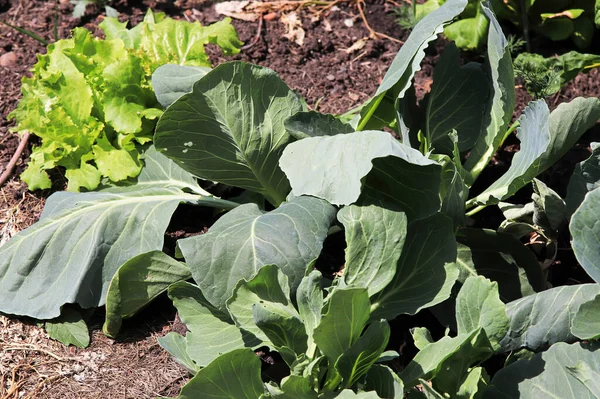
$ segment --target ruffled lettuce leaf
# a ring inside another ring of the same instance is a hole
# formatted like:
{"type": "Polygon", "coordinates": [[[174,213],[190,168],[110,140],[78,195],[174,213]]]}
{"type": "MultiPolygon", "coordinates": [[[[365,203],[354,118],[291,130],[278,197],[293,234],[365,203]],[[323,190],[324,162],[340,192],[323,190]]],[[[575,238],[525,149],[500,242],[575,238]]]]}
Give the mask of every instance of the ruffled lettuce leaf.
{"type": "Polygon", "coordinates": [[[156,123],[163,110],[151,87],[151,75],[158,66],[168,63],[198,66],[211,66],[203,46],[208,43],[218,44],[226,55],[238,53],[241,44],[229,19],[208,26],[165,18],[163,14],[149,11],[143,22],[131,29],[114,18],[106,18],[100,26],[104,30],[106,39],[99,39],[83,28],[76,28],[71,38],[58,41],[48,46],[47,54],[38,56],[38,62],[33,69],[31,78],[24,78],[22,82],[23,99],[9,117],[17,121],[16,132],[28,131],[41,138],[41,145],[34,147],[28,167],[21,177],[28,185],[30,190],[51,188],[51,182],[47,171],[56,167],[64,167],[69,191],[95,190],[101,182],[117,183],[137,176],[141,170],[139,146],[151,142],[156,123]]]}

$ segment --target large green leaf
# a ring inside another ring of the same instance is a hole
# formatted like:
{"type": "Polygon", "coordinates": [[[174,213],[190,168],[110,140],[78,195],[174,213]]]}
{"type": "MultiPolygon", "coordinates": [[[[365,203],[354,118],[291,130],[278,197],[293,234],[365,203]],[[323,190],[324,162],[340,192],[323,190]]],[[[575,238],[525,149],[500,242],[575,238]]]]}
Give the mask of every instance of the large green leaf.
{"type": "Polygon", "coordinates": [[[265,386],[272,397],[280,399],[317,399],[317,393],[311,386],[311,377],[306,377],[294,375],[290,375],[282,379],[281,388],[276,387],[272,384],[266,384],[265,386]]]}
{"type": "Polygon", "coordinates": [[[598,343],[576,344],[556,343],[548,351],[536,354],[531,360],[520,360],[512,364],[496,373],[485,395],[485,399],[504,399],[509,398],[532,399],[546,398],[575,399],[598,399],[595,395],[590,392],[587,387],[571,373],[568,368],[576,367],[581,362],[585,362],[595,372],[600,372],[600,360],[599,351],[600,347],[598,343]]]}
{"type": "Polygon", "coordinates": [[[425,117],[425,133],[428,139],[430,147],[437,153],[451,154],[453,150],[453,144],[448,135],[454,128],[458,134],[458,146],[461,151],[469,150],[476,142],[483,129],[484,117],[489,90],[487,79],[479,64],[470,63],[462,67],[460,65],[460,52],[454,44],[446,46],[434,70],[433,83],[428,99],[428,104],[425,117]]]}
{"type": "Polygon", "coordinates": [[[223,354],[240,348],[257,347],[262,342],[249,332],[241,329],[235,325],[228,314],[215,308],[206,300],[198,287],[186,282],[179,282],[172,285],[169,289],[169,296],[177,309],[181,320],[186,324],[188,331],[185,337],[188,356],[200,367],[204,367],[223,354]]]}
{"type": "Polygon", "coordinates": [[[387,346],[390,335],[390,328],[388,323],[384,319],[370,324],[363,335],[357,340],[355,344],[351,347],[340,357],[335,366],[343,379],[343,388],[350,388],[369,371],[370,367],[376,362],[387,346]]]}
{"type": "Polygon", "coordinates": [[[469,193],[468,187],[465,182],[462,172],[462,166],[457,166],[453,160],[446,156],[442,156],[442,183],[440,193],[442,199],[441,212],[452,219],[456,228],[466,224],[465,206],[469,193]]]}
{"type": "Polygon", "coordinates": [[[588,340],[600,338],[600,295],[596,295],[592,300],[582,303],[575,314],[575,316],[571,324],[571,333],[578,338],[588,340]]]}
{"type": "Polygon", "coordinates": [[[438,34],[442,33],[444,26],[450,22],[461,13],[467,4],[467,0],[450,0],[440,7],[423,18],[415,27],[407,40],[396,55],[375,95],[362,109],[358,126],[358,130],[362,130],[372,117],[384,119],[389,119],[387,115],[383,115],[377,111],[387,92],[394,88],[395,97],[390,100],[395,103],[396,98],[402,98],[410,86],[415,73],[420,69],[420,64],[425,56],[425,50],[431,41],[435,40],[438,34]]]}
{"type": "Polygon", "coordinates": [[[434,342],[430,332],[427,328],[423,327],[417,327],[409,329],[413,339],[413,343],[417,349],[421,350],[429,344],[434,342]]]}
{"type": "Polygon", "coordinates": [[[214,360],[211,364],[199,371],[182,389],[178,399],[221,399],[225,398],[246,399],[260,399],[265,392],[261,378],[261,361],[250,349],[239,349],[227,353],[214,360]]]}
{"type": "Polygon", "coordinates": [[[305,194],[325,199],[334,205],[348,205],[357,201],[363,190],[364,202],[374,202],[382,198],[406,212],[409,217],[421,218],[430,215],[440,208],[439,189],[441,178],[441,166],[422,155],[420,152],[400,143],[388,133],[379,131],[366,131],[338,135],[307,138],[290,144],[284,151],[279,164],[290,180],[293,194],[298,196],[305,194]],[[362,188],[363,180],[366,188],[362,188]]]}
{"type": "Polygon", "coordinates": [[[473,366],[486,360],[492,356],[493,350],[484,330],[481,329],[465,335],[473,337],[460,346],[459,350],[450,356],[439,365],[435,373],[435,378],[433,386],[439,391],[449,393],[457,393],[463,389],[467,388],[469,390],[477,389],[478,384],[473,384],[476,386],[466,387],[463,385],[468,379],[473,366]]]}
{"type": "Polygon", "coordinates": [[[172,283],[186,280],[191,278],[191,271],[186,265],[173,259],[161,251],[151,251],[137,256],[124,263],[117,271],[111,281],[106,295],[106,314],[103,332],[110,337],[115,337],[121,327],[122,319],[130,317],[158,296],[167,290],[172,283]]]}
{"type": "Polygon", "coordinates": [[[600,292],[600,286],[595,284],[585,284],[581,285],[558,287],[511,302],[506,305],[506,311],[510,322],[508,332],[500,343],[503,350],[508,351],[524,348],[538,350],[558,342],[573,342],[576,338],[571,332],[571,324],[581,304],[591,300],[600,292]]]}
{"type": "MultiPolygon", "coordinates": [[[[443,366],[453,363],[457,360],[461,361],[464,360],[468,363],[476,359],[468,356],[475,345],[478,345],[479,338],[485,338],[484,334],[482,335],[481,330],[476,330],[468,334],[462,334],[455,337],[450,337],[446,336],[439,340],[424,347],[414,358],[399,375],[406,387],[411,387],[418,383],[419,378],[429,379],[434,378],[438,373],[450,369],[443,366]]],[[[458,375],[465,370],[460,370],[456,369],[451,371],[458,375]]],[[[487,351],[491,354],[491,348],[487,351]]]]}
{"type": "Polygon", "coordinates": [[[45,327],[46,331],[50,337],[66,345],[73,345],[83,349],[88,346],[90,342],[90,334],[87,325],[80,312],[68,306],[62,308],[61,314],[58,318],[45,322],[45,327]]]}
{"type": "Polygon", "coordinates": [[[533,222],[545,230],[553,238],[565,219],[566,212],[565,207],[565,203],[561,197],[544,183],[537,179],[533,179],[532,183],[534,192],[532,196],[534,207],[533,222]]]}
{"type": "Polygon", "coordinates": [[[370,391],[374,390],[381,398],[402,399],[404,398],[403,385],[402,381],[393,370],[392,371],[388,366],[375,364],[367,371],[365,389],[370,391]]]}
{"type": "Polygon", "coordinates": [[[150,251],[162,249],[165,231],[176,208],[182,202],[221,208],[233,208],[236,204],[215,198],[202,190],[189,175],[153,149],[146,154],[146,166],[134,186],[107,189],[99,192],[79,193],[60,192],[52,195],[48,200],[39,222],[18,234],[0,248],[0,312],[29,316],[41,319],[53,318],[59,315],[61,306],[66,303],[77,303],[83,308],[100,306],[104,304],[110,281],[120,266],[134,256],[150,251]]]}
{"type": "Polygon", "coordinates": [[[334,399],[332,398],[339,399],[380,399],[376,392],[366,392],[360,391],[356,393],[350,389],[344,389],[344,390],[324,396],[323,399],[334,399]]]}
{"type": "Polygon", "coordinates": [[[528,104],[519,120],[520,124],[517,135],[521,142],[520,151],[516,153],[508,170],[498,179],[484,191],[471,201],[476,204],[495,204],[515,194],[517,190],[527,184],[539,173],[540,159],[544,153],[548,151],[551,140],[549,124],[549,109],[542,99],[528,104]]]}
{"type": "MultiPolygon", "coordinates": [[[[421,126],[425,117],[424,114],[424,110],[420,105],[416,97],[416,90],[414,84],[405,92],[404,97],[397,99],[394,111],[395,111],[398,134],[401,142],[413,148],[420,148],[421,145],[419,135],[422,130],[421,126]]],[[[396,98],[391,91],[386,94],[386,100],[390,97],[396,98]]]]}
{"type": "Polygon", "coordinates": [[[372,298],[372,319],[392,319],[401,314],[415,314],[421,309],[435,305],[447,299],[458,276],[458,271],[454,263],[457,256],[453,225],[451,220],[442,214],[437,214],[425,219],[416,221],[408,225],[407,236],[401,256],[397,266],[395,276],[385,289],[372,298]]]}
{"type": "Polygon", "coordinates": [[[572,237],[572,248],[579,263],[585,270],[596,282],[600,282],[600,265],[598,261],[600,254],[600,242],[599,238],[600,232],[600,225],[598,217],[598,210],[600,206],[600,188],[589,192],[580,206],[573,215],[569,226],[572,237]]]}
{"type": "Polygon", "coordinates": [[[296,301],[299,315],[303,322],[308,336],[308,340],[310,347],[309,355],[314,351],[315,347],[313,339],[313,330],[319,325],[322,316],[321,311],[323,307],[324,300],[322,286],[321,288],[322,276],[318,270],[313,270],[310,274],[302,279],[296,293],[296,301]]]}
{"type": "Polygon", "coordinates": [[[354,288],[347,288],[345,289],[337,289],[331,295],[327,304],[326,311],[322,317],[320,324],[314,329],[314,339],[320,351],[327,357],[331,365],[335,365],[338,359],[356,343],[360,336],[369,318],[369,308],[370,304],[366,289],[354,288]]]}
{"type": "Polygon", "coordinates": [[[178,99],[185,94],[192,92],[195,82],[207,74],[211,69],[207,67],[196,66],[189,66],[170,64],[165,64],[156,69],[152,75],[152,84],[157,100],[165,109],[178,99]]]}
{"type": "Polygon", "coordinates": [[[187,338],[175,332],[171,332],[162,337],[158,337],[157,340],[160,346],[168,352],[173,357],[175,361],[191,373],[196,374],[200,367],[192,360],[187,351],[187,338]]]}
{"type": "Polygon", "coordinates": [[[314,381],[311,377],[303,377],[291,375],[282,380],[281,388],[283,392],[283,395],[279,396],[272,395],[277,398],[288,399],[316,399],[318,396],[317,392],[312,388],[314,381]]]}
{"type": "Polygon", "coordinates": [[[490,21],[490,25],[487,40],[487,51],[486,68],[491,88],[491,92],[487,105],[488,109],[487,116],[484,123],[485,129],[473,148],[465,164],[465,168],[471,172],[475,179],[487,165],[502,142],[515,105],[514,74],[512,64],[512,58],[507,41],[498,22],[486,4],[482,4],[482,10],[490,21]]]}
{"type": "Polygon", "coordinates": [[[289,365],[292,365],[296,357],[304,354],[308,348],[308,338],[303,324],[299,317],[298,313],[291,307],[276,303],[260,303],[253,305],[253,314],[255,323],[268,338],[273,345],[282,355],[289,365]],[[296,356],[287,357],[283,349],[292,351],[296,356]]]}
{"type": "Polygon", "coordinates": [[[598,369],[595,364],[593,369],[587,362],[581,361],[574,366],[568,366],[567,371],[584,385],[592,395],[596,398],[600,397],[600,374],[598,369]]]}
{"type": "Polygon", "coordinates": [[[508,171],[487,189],[470,202],[478,204],[492,204],[509,197],[539,174],[551,166],[567,152],[575,143],[600,117],[600,100],[596,98],[583,98],[579,97],[568,103],[562,103],[552,112],[546,123],[547,106],[542,100],[530,103],[521,119],[521,128],[519,134],[521,141],[521,150],[516,154],[508,171]]]}
{"type": "Polygon", "coordinates": [[[193,92],[181,97],[167,109],[159,121],[154,138],[156,147],[185,169],[202,178],[243,188],[263,194],[274,206],[284,201],[289,191],[289,183],[277,164],[284,148],[293,139],[284,126],[284,120],[302,109],[300,100],[274,72],[269,69],[240,62],[231,62],[219,65],[194,84],[193,92]]]}
{"type": "Polygon", "coordinates": [[[573,147],[580,137],[600,119],[600,99],[595,97],[584,98],[579,97],[567,103],[562,103],[551,113],[549,122],[551,142],[546,153],[544,153],[540,160],[539,173],[547,169],[554,164],[573,147]]]}
{"type": "Polygon", "coordinates": [[[482,398],[485,390],[489,384],[490,378],[486,371],[483,367],[475,367],[470,370],[461,383],[461,384],[455,396],[459,399],[475,399],[482,398]]]}
{"type": "Polygon", "coordinates": [[[298,140],[310,137],[323,136],[329,136],[344,133],[350,133],[355,131],[351,126],[343,122],[338,118],[330,114],[322,114],[315,111],[306,111],[297,113],[285,121],[284,126],[290,134],[298,140]]]}
{"type": "Polygon", "coordinates": [[[231,295],[234,288],[241,279],[249,280],[256,275],[262,266],[273,264],[278,266],[288,276],[293,293],[305,274],[306,267],[319,256],[330,225],[335,215],[335,207],[320,199],[309,197],[298,197],[267,213],[261,212],[255,204],[245,204],[226,214],[213,225],[207,233],[177,241],[191,271],[193,278],[201,288],[204,295],[215,307],[224,310],[226,301],[231,295]]]}
{"type": "Polygon", "coordinates": [[[461,228],[456,236],[459,243],[457,264],[461,273],[458,281],[464,282],[468,276],[481,275],[498,283],[500,296],[503,301],[507,302],[544,290],[546,286],[546,280],[541,267],[534,254],[518,240],[508,234],[486,229],[461,228]]]}
{"type": "Polygon", "coordinates": [[[491,282],[483,277],[479,276],[477,277],[469,277],[462,286],[456,300],[456,314],[458,334],[467,334],[480,328],[484,330],[493,348],[496,350],[500,347],[499,343],[505,336],[507,332],[509,324],[509,320],[506,311],[506,307],[499,297],[497,283],[491,282]]]}
{"type": "Polygon", "coordinates": [[[379,292],[393,279],[396,272],[396,266],[402,250],[406,236],[406,230],[407,222],[405,214],[376,206],[361,207],[352,205],[341,209],[338,213],[338,220],[344,225],[347,246],[346,250],[344,280],[346,285],[354,287],[367,288],[370,297],[379,292]]]}
{"type": "MultiPolygon", "coordinates": [[[[299,316],[290,301],[290,292],[287,278],[276,265],[268,265],[261,268],[255,276],[247,281],[243,279],[238,282],[231,296],[227,301],[227,310],[237,326],[252,333],[265,342],[269,342],[269,338],[258,323],[255,307],[261,305],[270,306],[260,313],[264,319],[272,320],[274,316],[267,314],[275,312],[280,315],[296,318],[299,322],[299,316]]],[[[306,334],[303,341],[306,348],[306,334]]]]}
{"type": "Polygon", "coordinates": [[[565,200],[568,214],[572,215],[584,200],[586,194],[600,186],[600,143],[593,142],[590,144],[592,151],[590,157],[576,165],[573,173],[570,179],[567,190],[567,196],[565,200]]]}

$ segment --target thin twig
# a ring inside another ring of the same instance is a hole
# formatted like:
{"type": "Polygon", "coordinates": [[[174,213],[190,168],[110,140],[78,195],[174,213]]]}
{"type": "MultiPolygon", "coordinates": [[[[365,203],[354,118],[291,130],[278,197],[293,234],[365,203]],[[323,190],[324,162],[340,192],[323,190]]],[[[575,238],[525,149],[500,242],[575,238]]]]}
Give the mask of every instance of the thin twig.
{"type": "Polygon", "coordinates": [[[403,43],[405,42],[400,40],[379,32],[375,31],[369,24],[363,9],[363,6],[364,0],[357,0],[357,6],[362,19],[365,25],[365,26],[369,32],[371,38],[375,39],[379,36],[400,44],[405,44],[403,43]]]}
{"type": "Polygon", "coordinates": [[[257,44],[260,39],[262,33],[263,27],[263,19],[264,19],[262,14],[260,14],[259,19],[258,25],[257,32],[255,36],[249,44],[242,46],[241,50],[246,50],[252,47],[257,44]]]}
{"type": "Polygon", "coordinates": [[[88,362],[84,360],[80,359],[76,357],[61,357],[48,350],[42,348],[38,346],[31,344],[25,344],[21,345],[14,345],[7,348],[3,348],[3,350],[8,351],[30,351],[43,353],[47,355],[60,362],[76,362],[81,364],[89,368],[92,368],[92,365],[88,362]]]}
{"type": "Polygon", "coordinates": [[[17,162],[20,158],[23,151],[27,145],[30,136],[29,132],[25,131],[22,137],[19,145],[8,164],[7,163],[6,170],[0,176],[0,187],[7,181],[11,174],[17,162]]]}
{"type": "Polygon", "coordinates": [[[68,375],[73,373],[71,372],[72,373],[63,374],[59,374],[48,377],[44,379],[33,387],[33,388],[30,392],[24,399],[32,399],[39,396],[37,396],[38,391],[46,385],[52,382],[66,377],[68,375]]]}
{"type": "Polygon", "coordinates": [[[49,351],[39,347],[32,345],[26,345],[20,346],[14,346],[6,348],[3,349],[6,351],[30,351],[43,353],[59,361],[63,362],[66,360],[65,359],[49,351]]]}
{"type": "Polygon", "coordinates": [[[336,5],[343,2],[351,2],[357,0],[280,0],[275,1],[271,1],[251,3],[247,8],[247,10],[255,12],[266,13],[272,11],[298,10],[304,7],[313,7],[317,8],[317,15],[318,15],[336,5]]]}
{"type": "MultiPolygon", "coordinates": [[[[27,381],[23,381],[17,382],[17,370],[23,365],[18,365],[12,369],[12,378],[10,382],[10,388],[6,394],[1,398],[4,399],[10,399],[14,395],[15,399],[19,397],[19,390],[27,381]]],[[[0,387],[4,392],[4,375],[2,381],[3,385],[0,387]]]]}
{"type": "Polygon", "coordinates": [[[182,380],[188,375],[185,374],[183,374],[179,376],[172,380],[163,387],[158,393],[158,394],[162,396],[162,394],[166,393],[174,384],[182,380]]]}
{"type": "MultiPolygon", "coordinates": [[[[386,0],[387,2],[392,4],[392,5],[396,7],[400,7],[400,3],[397,2],[392,0],[386,0]]],[[[409,0],[403,0],[406,4],[410,5],[413,3],[409,0]]]]}

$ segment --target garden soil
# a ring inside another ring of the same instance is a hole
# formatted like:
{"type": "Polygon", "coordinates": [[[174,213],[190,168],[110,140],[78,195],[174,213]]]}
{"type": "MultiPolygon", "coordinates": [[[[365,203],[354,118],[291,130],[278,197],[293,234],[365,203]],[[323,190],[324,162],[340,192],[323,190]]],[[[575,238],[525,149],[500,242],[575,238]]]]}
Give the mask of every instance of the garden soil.
{"type": "MultiPolygon", "coordinates": [[[[163,298],[149,310],[126,322],[122,333],[116,341],[106,338],[101,331],[103,317],[101,310],[91,317],[92,343],[86,350],[64,346],[49,339],[43,330],[32,321],[0,316],[0,399],[27,398],[151,398],[175,396],[189,377],[159,346],[155,339],[171,331],[185,332],[168,300],[163,298]]],[[[365,0],[365,15],[371,27],[395,40],[381,38],[365,40],[364,47],[355,44],[370,36],[357,8],[356,0],[340,0],[336,7],[325,11],[307,8],[297,11],[305,36],[302,46],[284,37],[288,32],[282,21],[292,12],[275,5],[265,12],[263,21],[248,22],[237,20],[233,22],[245,46],[241,54],[225,59],[210,45],[207,50],[214,64],[227,60],[238,59],[272,68],[292,88],[302,95],[312,109],[329,113],[342,113],[358,105],[373,94],[408,32],[397,25],[392,11],[397,3],[391,0],[365,0]]],[[[0,175],[17,149],[20,137],[9,130],[15,123],[6,119],[21,99],[20,83],[36,61],[36,55],[45,53],[45,47],[31,38],[0,24],[0,175]]],[[[70,30],[77,26],[84,26],[99,35],[102,9],[91,7],[82,19],[71,18],[72,6],[68,0],[53,1],[33,0],[0,0],[0,20],[36,33],[48,41],[68,37],[70,30]]],[[[0,188],[0,244],[38,220],[46,198],[53,192],[64,189],[66,181],[60,170],[52,173],[54,184],[51,190],[32,192],[17,178],[26,166],[31,146],[37,144],[34,136],[18,161],[12,178],[0,188]]],[[[173,18],[209,23],[220,19],[209,0],[174,0],[150,1],[113,1],[123,20],[128,19],[133,23],[139,22],[148,8],[165,12],[173,18]]],[[[544,177],[562,195],[574,164],[589,156],[589,141],[600,140],[598,129],[586,134],[555,170],[544,177]]],[[[551,107],[578,96],[600,96],[600,76],[596,70],[588,74],[581,74],[558,94],[547,101],[551,107]]],[[[423,69],[416,75],[417,95],[422,98],[430,88],[433,66],[446,42],[442,38],[428,49],[423,69]]],[[[518,148],[518,140],[512,138],[494,158],[491,169],[482,179],[492,179],[506,170],[514,153],[518,148]]],[[[181,222],[191,220],[185,209],[177,212],[169,232],[169,239],[203,232],[208,227],[204,221],[193,227],[181,222]]],[[[517,115],[531,98],[517,86],[517,115]]],[[[481,215],[492,224],[497,217],[493,212],[481,215]]],[[[340,247],[332,249],[332,259],[339,259],[340,247]]],[[[572,268],[577,266],[566,256],[572,268]]],[[[572,278],[573,273],[566,273],[567,278],[572,278]]]]}

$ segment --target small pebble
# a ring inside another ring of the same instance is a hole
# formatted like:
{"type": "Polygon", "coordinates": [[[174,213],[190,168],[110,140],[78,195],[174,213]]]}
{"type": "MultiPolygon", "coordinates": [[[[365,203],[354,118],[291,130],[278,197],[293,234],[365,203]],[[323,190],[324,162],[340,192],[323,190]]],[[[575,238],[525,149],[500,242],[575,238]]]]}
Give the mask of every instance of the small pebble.
{"type": "Polygon", "coordinates": [[[343,21],[344,25],[348,27],[352,27],[354,24],[353,20],[349,18],[343,21]]]}
{"type": "Polygon", "coordinates": [[[326,76],[326,79],[330,81],[334,81],[335,80],[335,76],[331,74],[330,74],[326,76]]]}
{"type": "Polygon", "coordinates": [[[8,52],[0,56],[0,66],[5,67],[11,67],[15,65],[16,65],[17,59],[17,55],[13,52],[8,52]]]}

